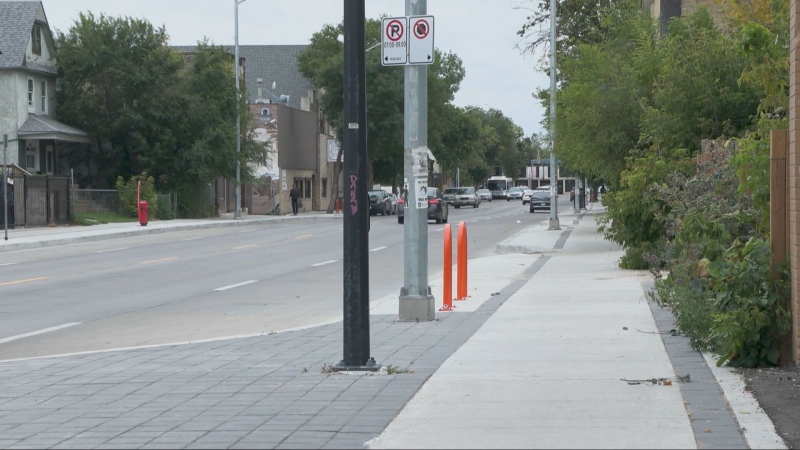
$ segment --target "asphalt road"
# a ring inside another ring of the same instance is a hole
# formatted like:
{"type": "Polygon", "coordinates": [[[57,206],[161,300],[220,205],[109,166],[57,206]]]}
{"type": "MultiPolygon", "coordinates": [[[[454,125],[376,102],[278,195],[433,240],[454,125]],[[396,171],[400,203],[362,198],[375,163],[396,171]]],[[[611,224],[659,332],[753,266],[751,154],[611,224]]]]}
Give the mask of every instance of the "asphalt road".
{"type": "MultiPolygon", "coordinates": [[[[188,341],[272,332],[342,320],[342,223],[337,221],[298,221],[239,227],[180,231],[5,253],[0,272],[0,359],[6,359],[188,341]]],[[[497,244],[536,222],[548,220],[549,212],[531,213],[518,202],[485,202],[478,208],[449,208],[454,244],[459,221],[467,223],[470,259],[493,254],[497,244]]],[[[372,216],[370,236],[370,300],[398,293],[403,283],[403,229],[394,216],[372,216]]],[[[442,272],[443,226],[429,222],[429,277],[442,272]]]]}

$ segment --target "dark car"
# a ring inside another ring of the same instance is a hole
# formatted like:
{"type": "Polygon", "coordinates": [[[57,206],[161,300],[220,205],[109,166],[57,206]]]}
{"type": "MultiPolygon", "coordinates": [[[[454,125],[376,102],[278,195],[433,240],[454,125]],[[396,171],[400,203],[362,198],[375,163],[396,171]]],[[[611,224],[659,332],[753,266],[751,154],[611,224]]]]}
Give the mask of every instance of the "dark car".
{"type": "Polygon", "coordinates": [[[392,200],[389,194],[383,190],[376,190],[372,191],[369,191],[369,210],[370,214],[390,215],[392,211],[392,200]]]}
{"type": "MultiPolygon", "coordinates": [[[[447,223],[449,216],[449,208],[447,202],[444,201],[442,191],[434,187],[428,187],[426,190],[427,194],[428,212],[428,220],[434,220],[437,224],[442,223],[447,223]]],[[[405,199],[401,197],[398,201],[398,223],[400,224],[404,223],[404,213],[406,206],[405,199]]]]}
{"type": "Polygon", "coordinates": [[[529,212],[534,213],[537,209],[541,209],[550,210],[551,206],[551,194],[549,190],[535,190],[530,200],[529,207],[529,212]]]}

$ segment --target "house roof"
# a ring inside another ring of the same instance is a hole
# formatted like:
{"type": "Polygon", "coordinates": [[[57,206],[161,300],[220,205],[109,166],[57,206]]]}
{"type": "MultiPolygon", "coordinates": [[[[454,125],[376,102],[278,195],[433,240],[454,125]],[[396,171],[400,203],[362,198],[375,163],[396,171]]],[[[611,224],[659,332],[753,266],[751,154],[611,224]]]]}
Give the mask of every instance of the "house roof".
{"type": "MultiPolygon", "coordinates": [[[[17,68],[26,67],[26,53],[31,36],[31,30],[36,19],[43,7],[41,1],[0,1],[0,50],[0,68],[17,68]]],[[[37,64],[33,69],[56,73],[54,68],[37,64]]]]}
{"type": "MultiPolygon", "coordinates": [[[[258,77],[263,80],[262,91],[262,97],[274,103],[278,103],[281,95],[289,95],[288,106],[299,109],[301,97],[308,96],[308,91],[313,88],[311,82],[302,76],[298,68],[297,57],[308,45],[239,45],[239,55],[246,59],[245,72],[245,89],[251,104],[258,98],[257,81],[258,77]],[[274,83],[276,89],[271,89],[274,83]]],[[[196,46],[174,46],[176,50],[185,53],[195,52],[196,46]]],[[[229,53],[234,54],[235,50],[233,46],[223,46],[229,53]]]]}
{"type": "Polygon", "coordinates": [[[57,121],[48,117],[29,114],[28,118],[18,130],[18,137],[25,139],[54,139],[72,142],[89,142],[88,134],[80,130],[57,121]]]}

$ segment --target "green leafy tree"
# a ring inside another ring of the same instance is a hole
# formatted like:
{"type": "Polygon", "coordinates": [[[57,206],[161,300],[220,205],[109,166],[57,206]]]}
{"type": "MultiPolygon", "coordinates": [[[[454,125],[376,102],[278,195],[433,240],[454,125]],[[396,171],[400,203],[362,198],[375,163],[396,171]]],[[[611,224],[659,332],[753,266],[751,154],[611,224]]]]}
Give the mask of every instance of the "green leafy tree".
{"type": "MultiPolygon", "coordinates": [[[[82,13],[67,33],[59,33],[57,55],[61,73],[57,91],[59,117],[66,123],[88,131],[94,140],[90,151],[76,151],[70,155],[74,163],[81,163],[90,170],[80,184],[98,187],[113,186],[116,177],[127,179],[136,174],[145,172],[152,175],[157,190],[176,192],[181,200],[179,206],[183,215],[206,214],[210,205],[202,187],[217,177],[234,178],[237,158],[236,145],[234,61],[224,49],[200,42],[194,54],[187,58],[168,47],[168,37],[164,28],[156,29],[145,20],[96,16],[82,13]]],[[[245,95],[238,102],[242,125],[241,148],[239,158],[243,182],[253,178],[251,163],[260,163],[266,159],[269,147],[255,142],[245,95]]]]}
{"type": "MultiPolygon", "coordinates": [[[[368,166],[374,180],[382,183],[393,184],[403,174],[403,144],[404,71],[396,67],[386,67],[381,64],[379,51],[369,51],[365,54],[367,85],[368,166]]],[[[298,58],[298,65],[302,74],[323,91],[321,99],[327,118],[338,135],[343,125],[343,44],[338,40],[344,28],[340,25],[327,25],[312,36],[310,45],[298,58]]],[[[452,100],[465,73],[460,60],[455,54],[436,51],[435,62],[428,66],[428,109],[429,125],[428,146],[438,158],[450,151],[442,146],[442,134],[448,133],[451,120],[448,105],[452,100]]],[[[380,20],[368,19],[365,26],[368,47],[380,41],[380,20]]]]}

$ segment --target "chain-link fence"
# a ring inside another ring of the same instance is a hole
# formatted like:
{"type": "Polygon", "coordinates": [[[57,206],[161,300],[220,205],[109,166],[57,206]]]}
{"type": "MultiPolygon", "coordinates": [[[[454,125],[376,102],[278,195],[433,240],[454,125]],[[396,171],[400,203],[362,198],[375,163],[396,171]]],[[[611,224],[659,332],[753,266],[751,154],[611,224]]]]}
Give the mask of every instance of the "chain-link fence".
{"type": "MultiPolygon", "coordinates": [[[[107,213],[125,215],[129,215],[129,211],[126,211],[119,199],[119,190],[86,189],[72,189],[74,209],[75,214],[100,213],[107,213]]],[[[157,194],[156,218],[162,220],[171,220],[176,218],[178,209],[177,194],[173,193],[157,194]]]]}

